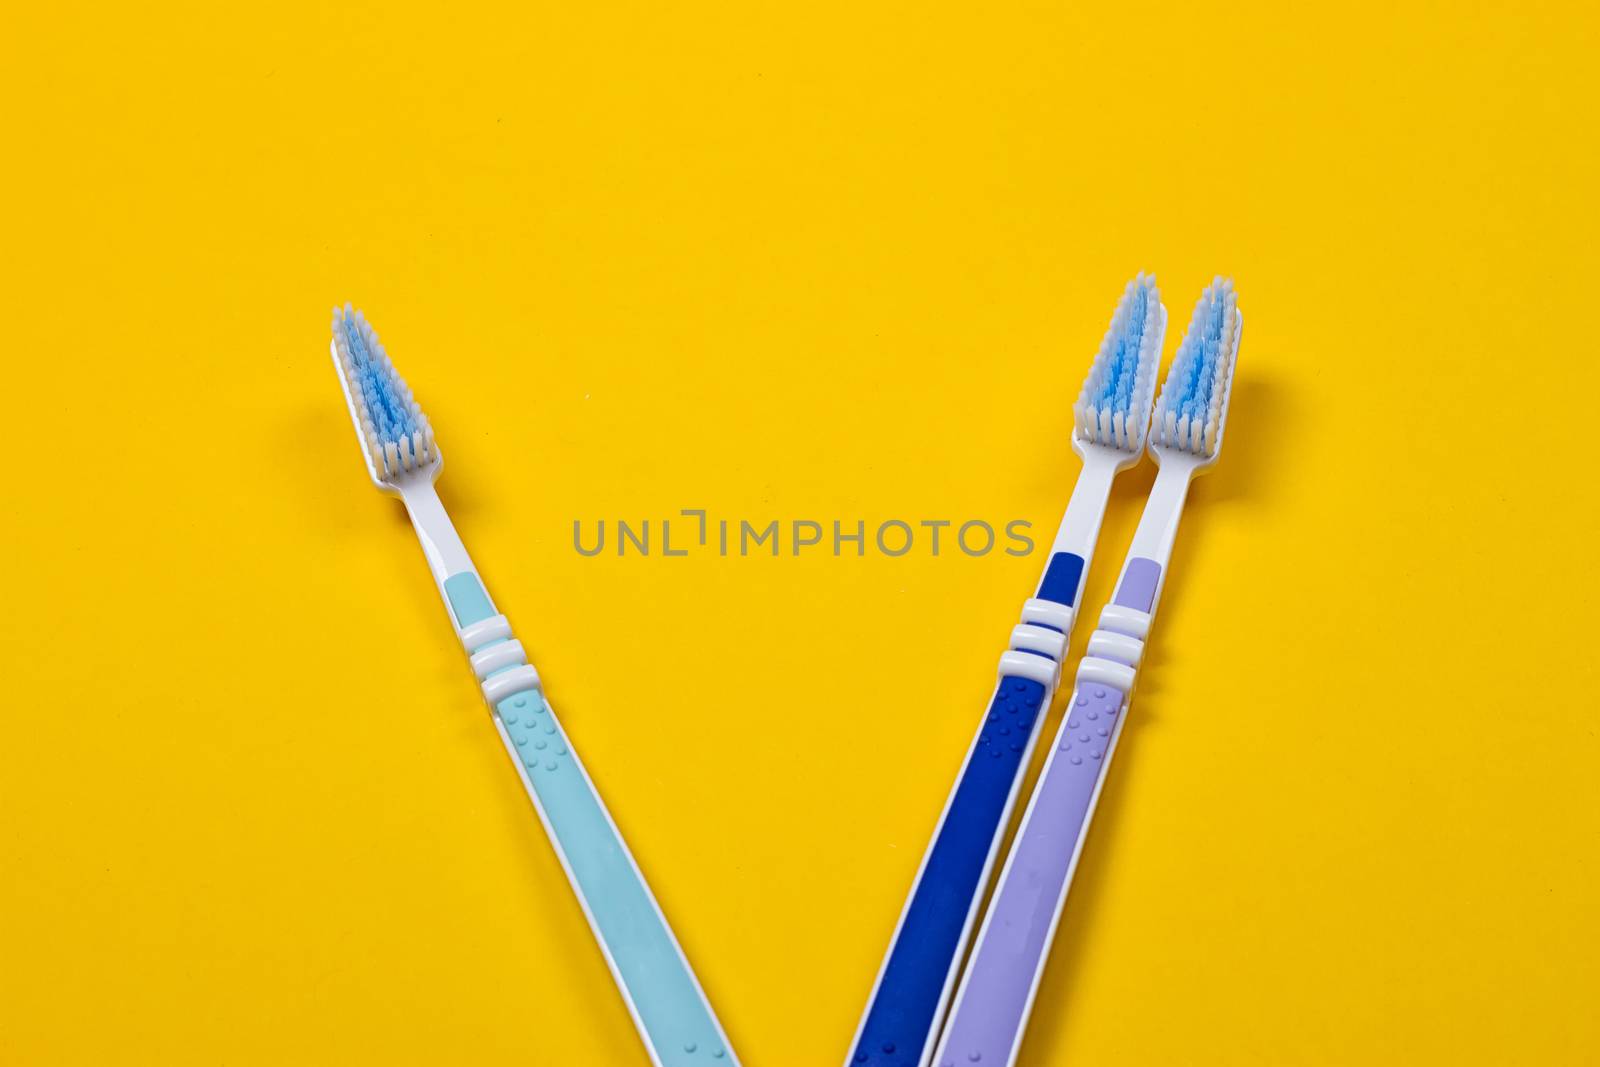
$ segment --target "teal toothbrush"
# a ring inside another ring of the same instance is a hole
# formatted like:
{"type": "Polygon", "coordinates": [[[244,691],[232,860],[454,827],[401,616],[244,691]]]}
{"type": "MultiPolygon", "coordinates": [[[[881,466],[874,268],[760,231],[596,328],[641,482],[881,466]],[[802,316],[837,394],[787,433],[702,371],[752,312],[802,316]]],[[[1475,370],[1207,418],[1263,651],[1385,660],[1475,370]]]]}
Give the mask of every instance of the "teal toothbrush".
{"type": "Polygon", "coordinates": [[[494,724],[560,860],[653,1063],[661,1067],[737,1064],[736,1058],[694,974],[616,826],[542,692],[540,680],[504,615],[498,613],[433,487],[443,464],[430,424],[361,313],[347,306],[334,312],[331,351],[371,480],[379,489],[403,500],[452,622],[489,705],[494,724]]]}

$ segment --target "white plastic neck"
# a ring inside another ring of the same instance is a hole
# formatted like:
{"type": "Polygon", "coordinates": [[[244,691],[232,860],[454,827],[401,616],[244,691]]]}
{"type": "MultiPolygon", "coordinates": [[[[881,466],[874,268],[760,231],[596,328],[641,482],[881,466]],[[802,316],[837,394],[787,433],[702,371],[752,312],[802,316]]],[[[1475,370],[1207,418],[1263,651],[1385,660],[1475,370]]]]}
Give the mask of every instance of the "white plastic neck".
{"type": "Polygon", "coordinates": [[[1101,529],[1112,484],[1118,471],[1130,463],[1129,457],[1120,451],[1100,446],[1084,446],[1083,451],[1083,464],[1050,553],[1071,552],[1086,560],[1086,570],[1101,529]]]}
{"type": "Polygon", "coordinates": [[[429,567],[442,591],[446,579],[463,571],[476,572],[472,562],[437,494],[431,479],[426,477],[410,477],[400,482],[397,487],[413,524],[429,567]]]}
{"type": "Polygon", "coordinates": [[[1160,587],[1164,586],[1180,518],[1193,477],[1206,462],[1187,453],[1162,449],[1159,459],[1159,469],[1128,552],[1128,559],[1143,558],[1153,560],[1161,567],[1161,577],[1156,596],[1158,601],[1160,587]]]}

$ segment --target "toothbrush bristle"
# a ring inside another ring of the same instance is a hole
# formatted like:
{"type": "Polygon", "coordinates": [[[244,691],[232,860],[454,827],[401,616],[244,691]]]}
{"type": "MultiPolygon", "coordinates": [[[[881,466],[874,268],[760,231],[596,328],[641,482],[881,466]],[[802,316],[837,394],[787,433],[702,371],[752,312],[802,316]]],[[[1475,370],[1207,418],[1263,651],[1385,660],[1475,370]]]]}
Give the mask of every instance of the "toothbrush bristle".
{"type": "Polygon", "coordinates": [[[1232,383],[1239,333],[1238,303],[1232,280],[1216,277],[1197,302],[1188,330],[1179,347],[1156,404],[1151,434],[1153,442],[1206,458],[1214,456],[1218,448],[1232,383]]]}
{"type": "Polygon", "coordinates": [[[1163,312],[1154,278],[1142,272],[1127,284],[1074,408],[1076,430],[1085,440],[1136,453],[1142,447],[1149,421],[1156,368],[1160,354],[1163,312]]]}
{"type": "Polygon", "coordinates": [[[431,426],[406,383],[396,371],[377,336],[361,312],[348,305],[334,310],[332,328],[335,346],[363,444],[376,477],[385,483],[436,461],[438,456],[431,426]]]}

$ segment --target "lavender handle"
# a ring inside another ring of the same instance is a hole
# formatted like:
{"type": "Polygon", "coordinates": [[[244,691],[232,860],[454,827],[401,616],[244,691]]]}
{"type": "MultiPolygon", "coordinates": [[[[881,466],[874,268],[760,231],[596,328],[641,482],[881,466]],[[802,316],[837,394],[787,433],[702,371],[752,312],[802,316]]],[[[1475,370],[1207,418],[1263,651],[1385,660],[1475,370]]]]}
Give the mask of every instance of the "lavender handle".
{"type": "Polygon", "coordinates": [[[1160,574],[1154,561],[1135,558],[1126,570],[1117,595],[1091,643],[1063,721],[1005,865],[944,1034],[936,1063],[942,1067],[1001,1067],[1014,1062],[1048,952],[1122,724],[1160,574]],[[1114,673],[1127,680],[1120,686],[1105,680],[1114,673]],[[1100,657],[1122,655],[1121,662],[1100,657]]]}
{"type": "Polygon", "coordinates": [[[966,995],[959,1000],[945,1036],[942,1065],[1002,1065],[1012,1062],[1018,1044],[1118,732],[1125,694],[1107,686],[1079,686],[1069,704],[1067,720],[1048,759],[1029,812],[1020,829],[979,944],[969,965],[966,995]]]}

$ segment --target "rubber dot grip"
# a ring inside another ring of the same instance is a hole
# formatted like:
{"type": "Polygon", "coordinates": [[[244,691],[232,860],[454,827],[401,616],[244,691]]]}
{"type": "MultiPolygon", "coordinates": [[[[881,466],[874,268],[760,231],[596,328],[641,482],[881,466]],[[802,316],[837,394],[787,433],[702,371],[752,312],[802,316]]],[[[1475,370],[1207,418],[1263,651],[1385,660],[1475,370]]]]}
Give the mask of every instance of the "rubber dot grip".
{"type": "Polygon", "coordinates": [[[1014,798],[1015,784],[1048,690],[1033,678],[1001,677],[981,729],[967,757],[945,815],[935,835],[893,941],[849,1062],[877,1067],[912,1067],[920,1063],[931,1043],[1000,834],[1014,798]]]}

